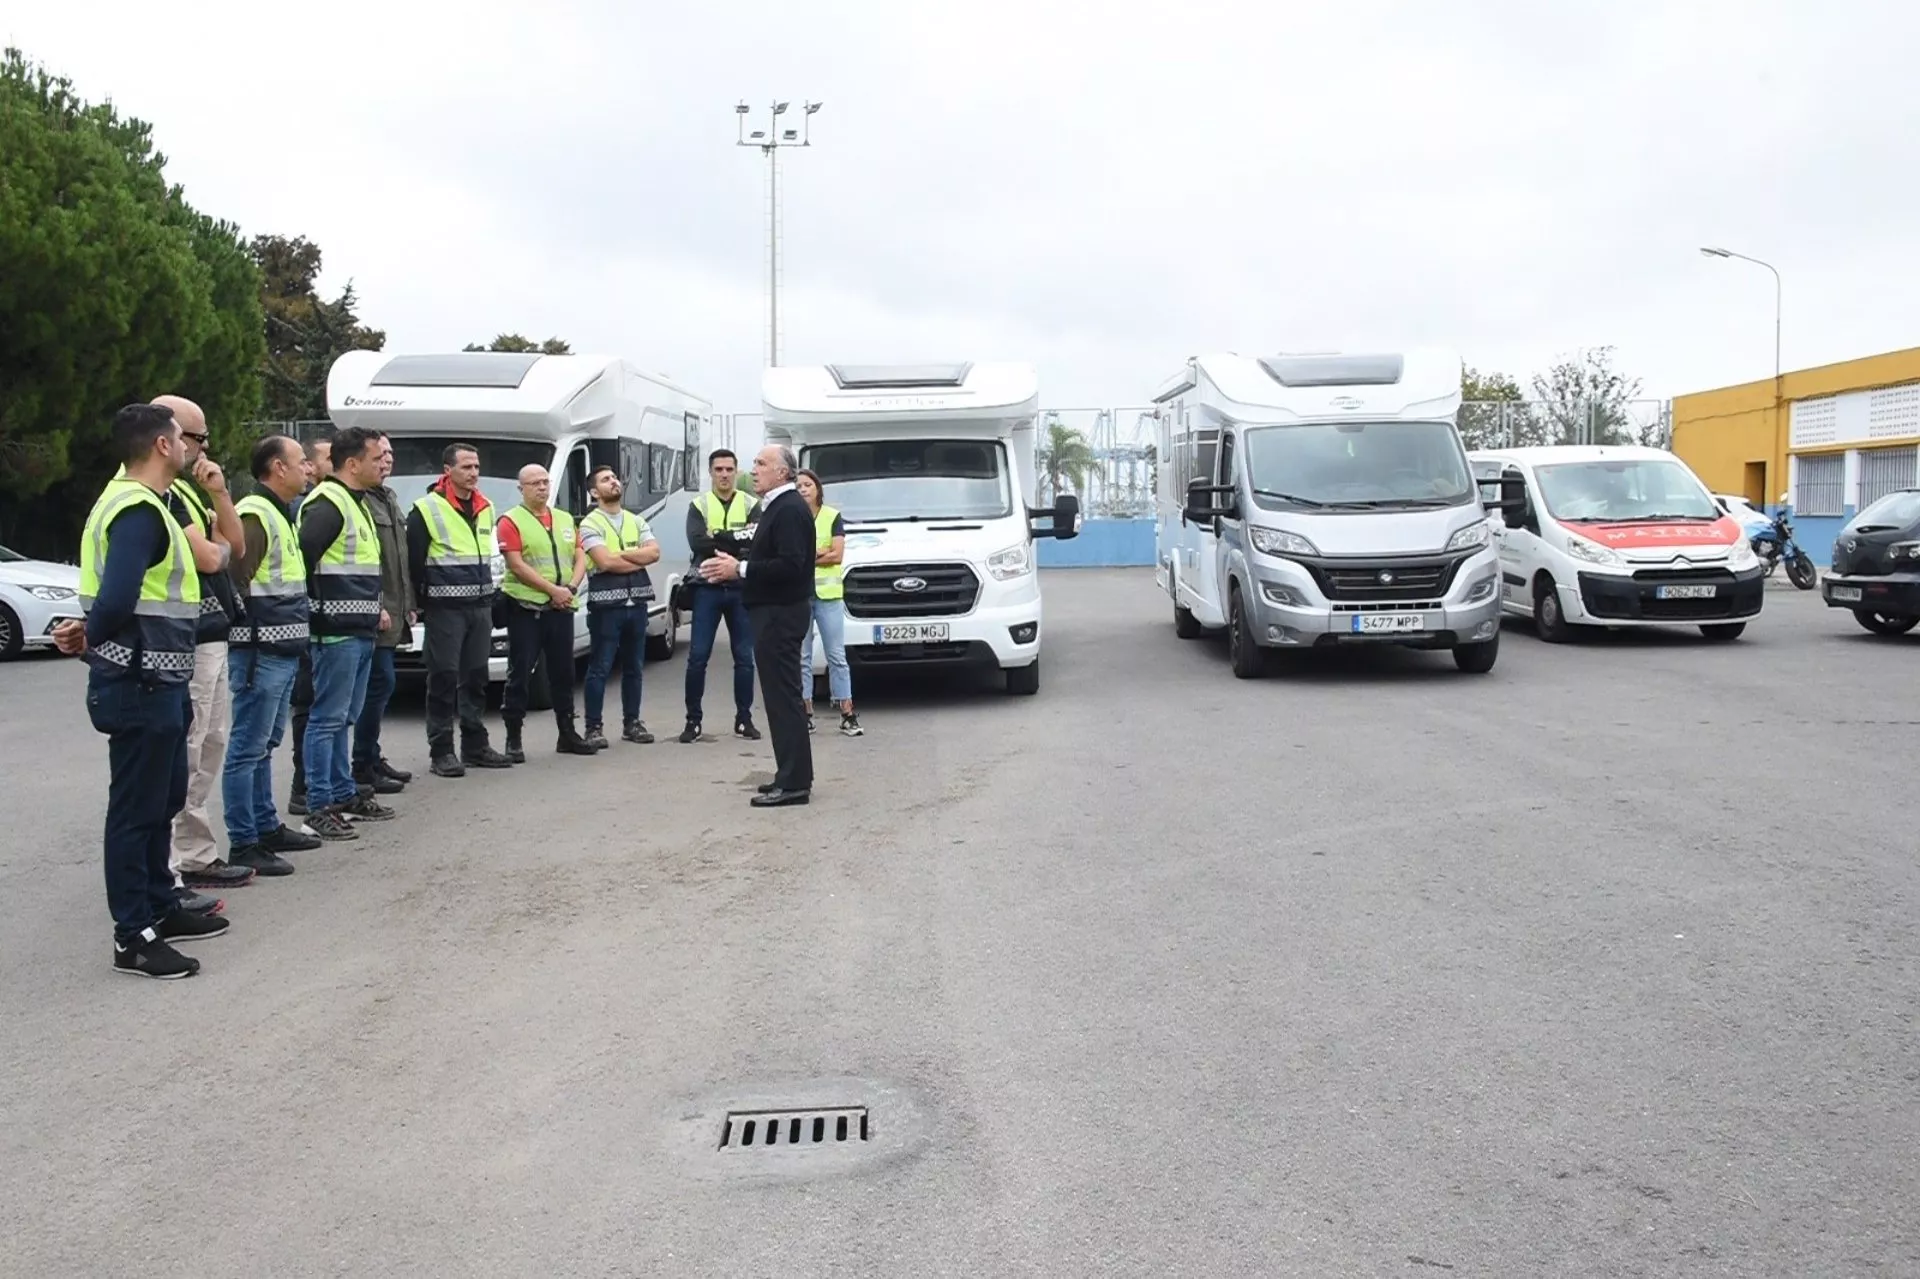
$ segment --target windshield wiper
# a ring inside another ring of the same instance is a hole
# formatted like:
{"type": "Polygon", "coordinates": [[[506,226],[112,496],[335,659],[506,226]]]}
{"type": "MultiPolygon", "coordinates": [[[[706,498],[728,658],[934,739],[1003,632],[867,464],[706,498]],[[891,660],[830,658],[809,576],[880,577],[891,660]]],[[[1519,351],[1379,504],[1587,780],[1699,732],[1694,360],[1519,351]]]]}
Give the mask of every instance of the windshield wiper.
{"type": "Polygon", "coordinates": [[[1331,503],[1319,501],[1292,494],[1260,488],[1254,488],[1250,491],[1257,495],[1269,497],[1311,508],[1323,509],[1338,505],[1346,505],[1339,503],[1331,503]]]}
{"type": "Polygon", "coordinates": [[[1671,521],[1712,522],[1722,517],[1681,513],[1657,513],[1653,514],[1615,520],[1610,522],[1625,524],[1671,521]]]}
{"type": "Polygon", "coordinates": [[[1424,508],[1448,506],[1458,504],[1458,500],[1439,497],[1421,497],[1419,498],[1391,498],[1344,501],[1336,504],[1343,507],[1370,508],[1400,507],[1405,508],[1424,508]]]}

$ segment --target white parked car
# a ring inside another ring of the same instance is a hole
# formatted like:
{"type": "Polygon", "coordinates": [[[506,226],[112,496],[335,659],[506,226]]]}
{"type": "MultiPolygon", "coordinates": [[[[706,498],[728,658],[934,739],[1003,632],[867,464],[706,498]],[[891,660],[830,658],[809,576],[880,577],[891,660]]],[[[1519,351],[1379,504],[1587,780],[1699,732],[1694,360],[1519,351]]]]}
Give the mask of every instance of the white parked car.
{"type": "Polygon", "coordinates": [[[72,565],[30,559],[0,545],[0,661],[15,659],[23,650],[52,648],[51,631],[58,622],[83,617],[78,598],[80,570],[72,565]]]}

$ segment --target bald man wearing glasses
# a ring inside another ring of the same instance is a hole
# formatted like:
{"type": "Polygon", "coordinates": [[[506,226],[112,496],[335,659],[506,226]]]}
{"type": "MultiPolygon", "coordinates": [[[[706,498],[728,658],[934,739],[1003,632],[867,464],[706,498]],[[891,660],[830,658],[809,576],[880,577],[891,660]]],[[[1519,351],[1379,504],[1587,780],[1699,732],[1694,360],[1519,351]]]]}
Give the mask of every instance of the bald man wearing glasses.
{"type": "Polygon", "coordinates": [[[558,729],[557,750],[561,754],[592,755],[598,752],[577,730],[574,700],[574,652],[575,618],[587,573],[587,558],[572,515],[549,504],[551,479],[545,467],[530,463],[518,474],[522,503],[505,512],[495,527],[496,541],[508,571],[502,587],[506,597],[509,649],[507,682],[502,707],[507,736],[505,755],[514,763],[525,762],[522,728],[528,704],[532,669],[538,659],[545,667],[558,729]]]}

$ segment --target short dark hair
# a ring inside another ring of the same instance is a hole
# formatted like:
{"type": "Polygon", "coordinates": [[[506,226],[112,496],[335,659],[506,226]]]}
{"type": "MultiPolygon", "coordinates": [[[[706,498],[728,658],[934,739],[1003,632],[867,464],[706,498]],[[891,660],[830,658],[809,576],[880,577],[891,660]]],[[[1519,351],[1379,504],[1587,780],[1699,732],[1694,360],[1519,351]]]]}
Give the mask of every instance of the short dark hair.
{"type": "Polygon", "coordinates": [[[715,461],[723,457],[734,461],[737,469],[738,460],[737,456],[732,450],[725,448],[717,448],[710,453],[706,462],[710,471],[715,461]]]}
{"type": "Polygon", "coordinates": [[[597,484],[598,478],[603,474],[613,475],[617,479],[619,474],[614,467],[605,463],[594,468],[589,477],[589,488],[597,484]]]}
{"type": "Polygon", "coordinates": [[[169,434],[175,423],[174,411],[167,406],[148,404],[128,404],[117,411],[112,421],[112,433],[116,449],[123,464],[137,462],[151,454],[158,439],[169,434]]]}
{"type": "Polygon", "coordinates": [[[442,454],[442,460],[443,468],[450,468],[455,465],[460,454],[470,452],[478,456],[478,449],[471,445],[463,442],[453,442],[446,446],[442,454]]]}
{"type": "Polygon", "coordinates": [[[331,459],[336,468],[350,459],[364,456],[369,446],[375,443],[381,435],[378,431],[365,427],[350,427],[339,430],[334,434],[331,459]]]}
{"type": "Polygon", "coordinates": [[[259,440],[253,447],[250,458],[250,472],[255,479],[264,481],[275,462],[285,456],[288,445],[299,447],[297,440],[283,434],[270,434],[259,440]]]}

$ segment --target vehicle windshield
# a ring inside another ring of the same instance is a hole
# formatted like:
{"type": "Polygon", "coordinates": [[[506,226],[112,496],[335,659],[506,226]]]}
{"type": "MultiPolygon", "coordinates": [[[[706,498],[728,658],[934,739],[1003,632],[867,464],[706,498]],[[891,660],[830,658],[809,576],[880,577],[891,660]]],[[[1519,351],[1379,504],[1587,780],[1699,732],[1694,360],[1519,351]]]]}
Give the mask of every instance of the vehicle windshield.
{"type": "Polygon", "coordinates": [[[1856,532],[1882,530],[1904,530],[1920,522],[1920,490],[1902,490],[1881,497],[1860,511],[1847,526],[1848,531],[1856,532]]]}
{"type": "Polygon", "coordinates": [[[389,437],[394,453],[394,468],[387,482],[405,511],[443,477],[444,470],[442,458],[445,447],[454,442],[469,444],[479,453],[481,471],[480,488],[490,501],[504,509],[519,503],[518,475],[528,463],[553,468],[555,447],[551,442],[466,436],[417,436],[397,435],[389,437]]]}
{"type": "Polygon", "coordinates": [[[0,546],[0,562],[26,562],[28,557],[19,554],[4,546],[0,546]]]}
{"type": "Polygon", "coordinates": [[[1262,506],[1359,510],[1464,505],[1476,500],[1477,488],[1454,426],[1444,421],[1362,422],[1260,427],[1244,431],[1244,462],[1251,491],[1262,506]]]}
{"type": "Polygon", "coordinates": [[[1536,468],[1536,478],[1545,506],[1554,519],[1565,522],[1625,522],[1667,519],[1713,521],[1724,514],[1692,473],[1680,461],[1662,458],[1620,458],[1546,465],[1536,468]]]}
{"type": "Polygon", "coordinates": [[[978,520],[1008,517],[1014,510],[1004,446],[997,441],[931,439],[864,442],[812,446],[806,449],[802,464],[819,475],[826,503],[838,509],[848,523],[924,520],[978,520]]]}

